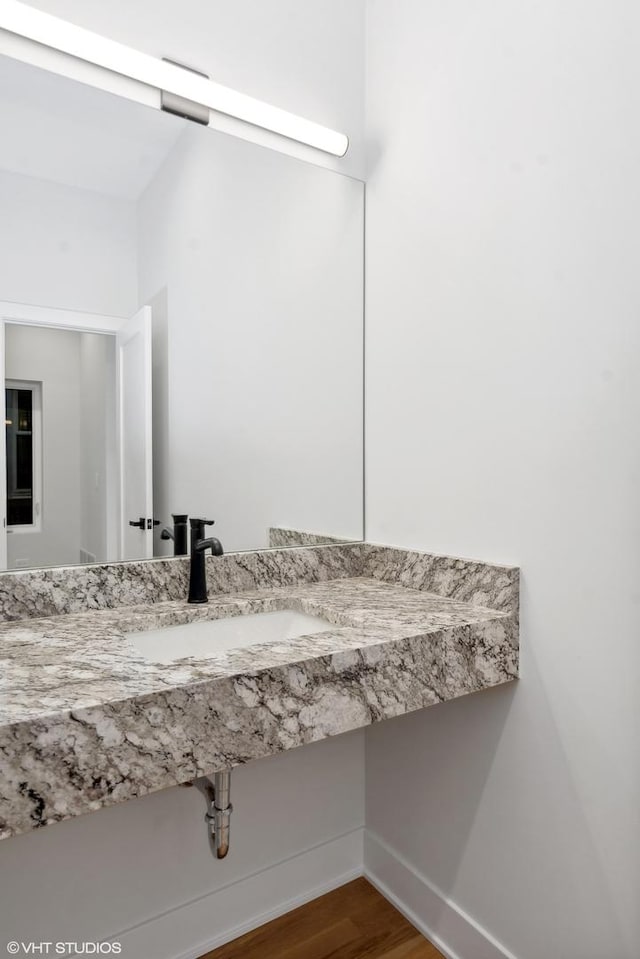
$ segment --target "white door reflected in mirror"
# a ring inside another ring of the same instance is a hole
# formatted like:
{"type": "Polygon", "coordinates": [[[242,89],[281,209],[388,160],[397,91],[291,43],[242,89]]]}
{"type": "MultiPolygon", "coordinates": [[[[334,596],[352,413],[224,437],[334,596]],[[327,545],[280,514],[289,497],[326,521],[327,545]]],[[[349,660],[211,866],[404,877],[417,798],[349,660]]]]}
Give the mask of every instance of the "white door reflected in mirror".
{"type": "Polygon", "coordinates": [[[145,306],[117,332],[118,442],[121,507],[120,512],[121,522],[120,537],[122,560],[148,559],[153,557],[153,485],[152,462],[152,322],[151,307],[145,306]]]}

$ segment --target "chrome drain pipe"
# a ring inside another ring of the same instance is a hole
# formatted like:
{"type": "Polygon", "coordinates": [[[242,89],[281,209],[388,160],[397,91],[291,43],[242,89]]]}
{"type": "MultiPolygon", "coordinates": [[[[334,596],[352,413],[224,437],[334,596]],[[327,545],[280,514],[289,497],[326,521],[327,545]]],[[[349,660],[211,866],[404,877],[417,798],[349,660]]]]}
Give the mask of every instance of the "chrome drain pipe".
{"type": "Polygon", "coordinates": [[[207,776],[195,781],[195,785],[205,796],[208,806],[205,818],[209,828],[209,839],[212,850],[217,859],[224,859],[229,851],[230,837],[230,818],[233,808],[230,802],[230,787],[231,771],[227,769],[214,773],[213,782],[207,776]]]}

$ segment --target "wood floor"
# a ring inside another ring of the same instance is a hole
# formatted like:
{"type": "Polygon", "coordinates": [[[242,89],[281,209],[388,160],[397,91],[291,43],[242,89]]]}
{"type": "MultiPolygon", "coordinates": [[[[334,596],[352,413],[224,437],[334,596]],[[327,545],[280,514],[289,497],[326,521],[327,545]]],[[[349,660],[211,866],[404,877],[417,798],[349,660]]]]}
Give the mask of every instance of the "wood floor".
{"type": "Polygon", "coordinates": [[[365,880],[365,879],[361,877],[209,953],[200,959],[443,959],[442,955],[391,905],[365,880]]]}

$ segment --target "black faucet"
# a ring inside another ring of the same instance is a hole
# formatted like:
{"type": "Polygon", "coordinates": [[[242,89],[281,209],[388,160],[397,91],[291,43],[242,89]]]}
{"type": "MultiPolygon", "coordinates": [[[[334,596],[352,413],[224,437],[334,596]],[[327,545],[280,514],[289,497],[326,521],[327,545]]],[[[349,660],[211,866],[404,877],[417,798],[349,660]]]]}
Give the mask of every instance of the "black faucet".
{"type": "Polygon", "coordinates": [[[206,577],[205,554],[207,549],[211,549],[212,555],[217,556],[223,555],[223,548],[219,540],[213,537],[204,539],[204,526],[213,525],[214,521],[197,518],[190,518],[191,534],[190,576],[188,600],[189,604],[202,604],[208,602],[206,577]]]}
{"type": "Polygon", "coordinates": [[[174,544],[174,556],[188,555],[188,529],[187,524],[188,518],[188,514],[172,514],[174,523],[172,531],[169,527],[164,527],[161,532],[161,540],[173,540],[174,544]]]}

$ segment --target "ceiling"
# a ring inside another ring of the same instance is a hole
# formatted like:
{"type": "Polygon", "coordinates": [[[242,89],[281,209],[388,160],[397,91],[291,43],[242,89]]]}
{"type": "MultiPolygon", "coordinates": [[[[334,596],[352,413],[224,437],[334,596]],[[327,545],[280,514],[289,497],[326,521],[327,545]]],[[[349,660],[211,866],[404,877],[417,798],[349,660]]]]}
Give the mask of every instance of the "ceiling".
{"type": "Polygon", "coordinates": [[[185,128],[186,121],[145,106],[4,56],[0,56],[0,169],[112,196],[134,200],[142,193],[185,128]]]}

